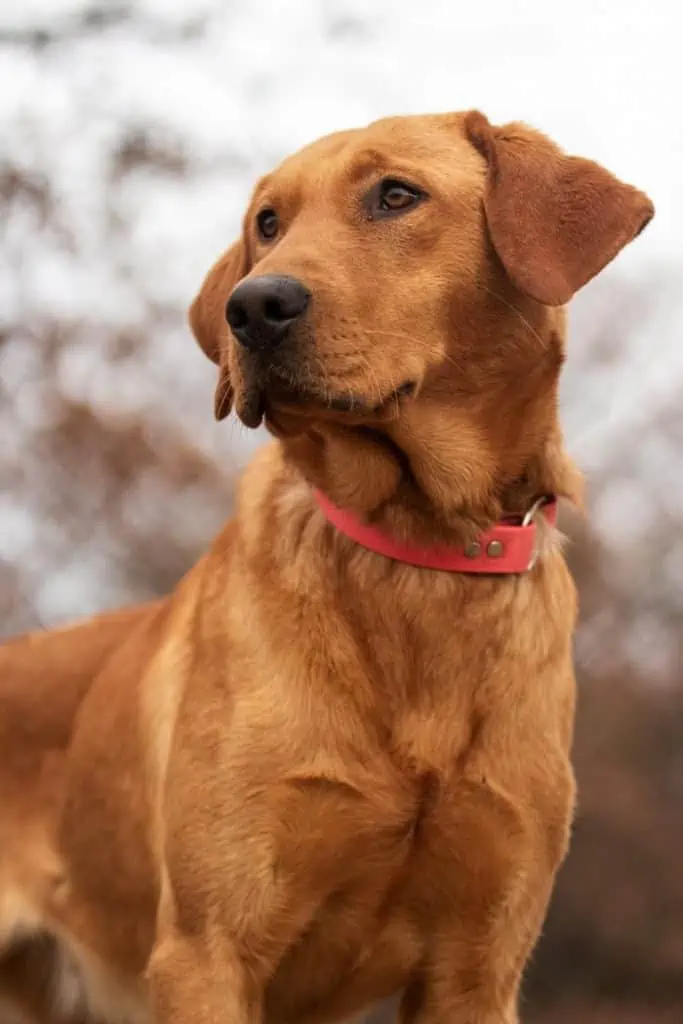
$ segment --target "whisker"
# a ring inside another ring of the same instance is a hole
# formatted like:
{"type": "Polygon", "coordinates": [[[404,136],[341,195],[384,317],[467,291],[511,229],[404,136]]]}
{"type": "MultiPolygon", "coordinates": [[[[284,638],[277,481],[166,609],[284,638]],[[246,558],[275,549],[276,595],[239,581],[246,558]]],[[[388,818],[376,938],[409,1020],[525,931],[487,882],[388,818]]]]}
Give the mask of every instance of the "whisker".
{"type": "Polygon", "coordinates": [[[486,292],[494,298],[502,303],[509,309],[517,315],[521,322],[527,329],[532,336],[539,344],[540,348],[544,351],[546,350],[546,344],[541,336],[529,322],[519,309],[511,302],[503,296],[488,287],[484,286],[486,292]]]}
{"type": "Polygon", "coordinates": [[[364,329],[364,334],[369,337],[386,337],[408,342],[413,341],[413,335],[404,332],[388,331],[375,328],[370,329],[364,329]]]}
{"type": "Polygon", "coordinates": [[[462,374],[465,372],[462,364],[457,362],[449,353],[445,353],[443,359],[447,362],[454,366],[458,373],[462,374]]]}
{"type": "Polygon", "coordinates": [[[356,354],[360,358],[367,368],[368,372],[371,377],[376,390],[376,400],[377,404],[380,404],[382,400],[382,394],[378,379],[375,375],[371,365],[368,359],[357,344],[355,342],[351,341],[353,347],[356,354]]]}

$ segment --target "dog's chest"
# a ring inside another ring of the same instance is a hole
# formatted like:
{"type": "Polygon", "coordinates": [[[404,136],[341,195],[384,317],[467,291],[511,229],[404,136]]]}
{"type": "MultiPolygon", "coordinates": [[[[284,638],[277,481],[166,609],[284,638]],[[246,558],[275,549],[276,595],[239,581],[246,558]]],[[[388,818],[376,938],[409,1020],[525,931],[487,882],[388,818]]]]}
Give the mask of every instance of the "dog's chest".
{"type": "Polygon", "coordinates": [[[355,793],[342,787],[338,793],[329,780],[309,781],[311,793],[317,789],[314,800],[308,803],[307,822],[300,834],[301,851],[305,854],[308,885],[320,886],[320,903],[309,926],[286,956],[268,991],[269,1019],[314,1019],[327,1015],[346,1015],[403,987],[424,956],[424,923],[431,894],[429,845],[423,839],[435,830],[436,794],[441,782],[433,771],[416,772],[389,779],[377,774],[374,788],[355,793]]]}

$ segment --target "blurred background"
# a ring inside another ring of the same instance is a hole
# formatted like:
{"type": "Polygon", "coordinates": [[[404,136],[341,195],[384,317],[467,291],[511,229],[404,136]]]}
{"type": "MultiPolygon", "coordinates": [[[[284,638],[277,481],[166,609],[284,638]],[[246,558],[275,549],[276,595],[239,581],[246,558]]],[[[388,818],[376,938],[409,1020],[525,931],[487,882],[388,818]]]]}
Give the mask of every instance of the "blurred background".
{"type": "Polygon", "coordinates": [[[650,194],[658,209],[654,223],[574,304],[562,402],[568,445],[589,478],[588,521],[566,520],[583,609],[576,654],[581,687],[576,752],[581,797],[575,839],[526,988],[524,1020],[537,1024],[667,1024],[683,1020],[683,471],[683,153],[677,85],[683,86],[676,7],[639,0],[468,4],[404,0],[25,0],[0,7],[0,636],[165,592],[191,564],[230,511],[235,476],[263,435],[212,421],[213,368],[192,343],[184,311],[213,259],[234,239],[252,181],[289,152],[318,135],[388,114],[481,107],[492,120],[524,119],[554,136],[567,150],[597,159],[650,194]]]}

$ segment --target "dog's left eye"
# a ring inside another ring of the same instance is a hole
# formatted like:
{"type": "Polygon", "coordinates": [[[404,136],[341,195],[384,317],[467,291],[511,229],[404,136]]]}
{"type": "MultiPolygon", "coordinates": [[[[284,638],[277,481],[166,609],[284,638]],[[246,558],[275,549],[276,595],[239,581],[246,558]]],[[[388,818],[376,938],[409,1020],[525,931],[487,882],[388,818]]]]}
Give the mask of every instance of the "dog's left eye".
{"type": "Polygon", "coordinates": [[[279,223],[277,214],[274,209],[269,207],[264,209],[259,212],[256,218],[257,229],[260,237],[264,240],[268,241],[273,239],[277,235],[279,228],[279,223]]]}
{"type": "Polygon", "coordinates": [[[389,178],[381,180],[370,192],[368,207],[372,217],[386,217],[401,213],[411,208],[425,198],[425,194],[418,188],[397,179],[389,178]]]}

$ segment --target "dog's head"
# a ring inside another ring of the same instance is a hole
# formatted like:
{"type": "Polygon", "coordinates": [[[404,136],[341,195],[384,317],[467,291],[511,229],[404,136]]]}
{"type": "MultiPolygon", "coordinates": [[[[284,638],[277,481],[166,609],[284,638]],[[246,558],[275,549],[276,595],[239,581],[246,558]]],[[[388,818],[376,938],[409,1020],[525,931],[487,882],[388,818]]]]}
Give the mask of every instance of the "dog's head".
{"type": "Polygon", "coordinates": [[[292,437],[314,429],[328,436],[387,439],[393,451],[403,453],[420,485],[443,465],[443,478],[457,462],[461,476],[499,475],[501,486],[522,472],[539,435],[553,429],[556,379],[563,356],[563,305],[643,229],[654,213],[650,199],[591,161],[564,155],[548,138],[518,123],[493,128],[482,114],[464,114],[396,118],[324,138],[291,157],[258,184],[245,217],[242,236],[212,268],[190,312],[191,325],[204,351],[221,367],[215,414],[223,418],[234,404],[242,421],[253,428],[264,419],[274,433],[292,437]]]}

